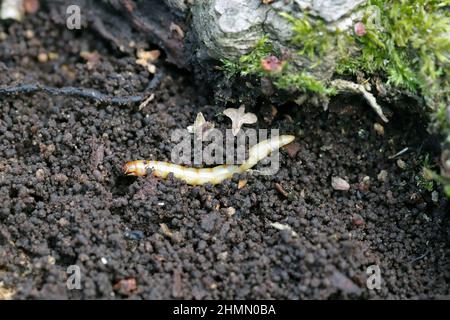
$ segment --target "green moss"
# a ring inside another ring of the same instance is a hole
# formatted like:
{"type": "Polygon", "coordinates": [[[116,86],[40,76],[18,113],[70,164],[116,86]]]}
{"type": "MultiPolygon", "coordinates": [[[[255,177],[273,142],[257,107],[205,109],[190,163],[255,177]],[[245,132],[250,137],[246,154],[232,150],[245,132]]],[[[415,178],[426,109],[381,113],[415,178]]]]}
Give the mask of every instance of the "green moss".
{"type": "MultiPolygon", "coordinates": [[[[288,61],[281,72],[271,73],[262,69],[261,60],[270,55],[279,56],[266,36],[260,41],[252,52],[241,57],[237,62],[223,61],[225,73],[229,76],[247,76],[270,77],[277,88],[295,91],[318,93],[323,96],[334,94],[334,90],[328,86],[326,82],[316,79],[313,74],[316,67],[322,64],[325,58],[330,58],[331,51],[337,62],[334,72],[339,75],[355,76],[363,74],[366,80],[376,76],[392,87],[424,96],[427,105],[434,111],[435,122],[446,137],[446,141],[450,146],[450,120],[447,115],[450,102],[450,0],[369,0],[363,9],[362,23],[364,30],[358,35],[352,30],[345,32],[338,30],[330,30],[325,22],[319,19],[309,17],[307,13],[301,18],[295,18],[285,13],[280,14],[292,24],[293,34],[291,41],[293,46],[298,48],[297,54],[308,59],[311,63],[306,70],[299,71],[288,61]]],[[[450,195],[450,182],[435,174],[433,179],[443,184],[446,192],[450,195]]],[[[424,182],[425,189],[430,187],[430,182],[424,182]]]]}
{"type": "Polygon", "coordinates": [[[299,73],[297,72],[288,72],[279,76],[275,80],[274,84],[280,89],[293,90],[300,90],[306,92],[312,92],[317,93],[323,95],[331,95],[335,93],[334,89],[326,86],[323,82],[317,79],[313,76],[304,71],[299,73]]]}
{"type": "Polygon", "coordinates": [[[434,174],[432,170],[431,165],[428,154],[423,158],[422,163],[422,169],[420,173],[415,176],[415,179],[418,187],[419,187],[430,192],[434,191],[434,174]]]}
{"type": "Polygon", "coordinates": [[[249,53],[240,57],[237,61],[226,60],[222,60],[222,69],[228,78],[239,76],[244,77],[248,76],[267,77],[271,79],[276,87],[283,90],[307,92],[312,92],[324,95],[331,94],[333,90],[326,87],[324,83],[305,71],[300,73],[293,70],[289,63],[284,62],[281,72],[270,72],[263,69],[262,64],[262,60],[272,55],[279,56],[279,53],[267,37],[263,37],[257,44],[253,50],[249,53]]]}
{"type": "Polygon", "coordinates": [[[276,54],[273,44],[269,40],[267,36],[263,36],[257,43],[255,47],[250,53],[243,55],[236,61],[224,59],[221,60],[222,64],[222,69],[225,73],[226,76],[230,78],[238,75],[243,76],[254,75],[261,76],[265,75],[261,65],[261,60],[272,54],[276,54]]]}
{"type": "Polygon", "coordinates": [[[288,20],[292,24],[293,36],[291,40],[292,44],[300,48],[298,53],[301,55],[306,55],[310,60],[315,61],[329,50],[336,41],[336,34],[331,33],[327,28],[325,22],[318,20],[310,19],[307,15],[303,18],[295,18],[285,12],[279,14],[288,20]]]}
{"type": "Polygon", "coordinates": [[[450,123],[447,114],[447,108],[449,108],[447,104],[443,103],[441,103],[437,110],[434,114],[434,120],[437,124],[440,129],[440,131],[444,132],[449,133],[446,143],[450,143],[450,123]]]}
{"type": "Polygon", "coordinates": [[[369,0],[362,21],[367,32],[364,36],[354,37],[353,46],[356,50],[356,54],[341,60],[337,72],[354,74],[358,72],[364,72],[369,76],[378,73],[386,77],[389,84],[413,92],[419,92],[432,101],[440,100],[447,94],[444,85],[448,83],[448,78],[450,74],[450,11],[443,7],[450,5],[450,1],[424,0],[401,0],[397,1],[383,0],[369,0]]]}
{"type": "MultiPolygon", "coordinates": [[[[322,63],[322,57],[329,54],[330,50],[336,50],[338,64],[335,71],[339,74],[355,75],[362,72],[369,78],[375,74],[385,79],[387,83],[395,87],[417,93],[419,91],[435,109],[444,100],[448,103],[448,88],[450,84],[450,8],[450,0],[369,0],[363,11],[364,15],[362,20],[366,33],[360,36],[338,30],[330,31],[326,23],[319,19],[313,19],[306,14],[301,18],[295,18],[285,13],[280,14],[291,22],[293,30],[292,44],[299,48],[298,54],[306,57],[313,63],[309,67],[310,71],[322,63]]],[[[267,76],[267,72],[261,68],[261,60],[269,55],[276,55],[274,47],[267,37],[263,37],[252,52],[243,56],[236,62],[223,60],[223,68],[228,76],[240,75],[245,76],[250,75],[267,76]]],[[[284,72],[274,76],[281,88],[298,86],[298,89],[323,93],[332,91],[306,71],[298,74],[291,68],[285,68],[284,72]]]]}
{"type": "Polygon", "coordinates": [[[363,11],[364,15],[362,22],[365,28],[365,34],[360,36],[338,30],[330,31],[325,22],[319,19],[311,19],[307,14],[302,18],[296,18],[284,13],[280,14],[291,22],[294,34],[291,40],[292,44],[299,48],[298,54],[308,57],[313,63],[313,67],[320,64],[324,55],[328,55],[330,50],[336,50],[338,63],[335,71],[339,74],[355,75],[359,73],[364,73],[368,79],[375,74],[385,79],[387,84],[416,93],[420,91],[434,109],[438,103],[448,99],[448,91],[450,72],[450,10],[444,7],[450,5],[450,1],[424,0],[369,0],[363,11]]]}

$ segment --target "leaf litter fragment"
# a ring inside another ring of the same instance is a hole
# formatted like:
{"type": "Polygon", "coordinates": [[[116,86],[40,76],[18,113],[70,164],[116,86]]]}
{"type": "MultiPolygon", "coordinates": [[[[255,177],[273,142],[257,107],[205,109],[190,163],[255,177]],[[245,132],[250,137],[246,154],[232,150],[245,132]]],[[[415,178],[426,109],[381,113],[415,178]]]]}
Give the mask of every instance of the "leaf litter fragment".
{"type": "Polygon", "coordinates": [[[257,117],[255,114],[251,113],[245,113],[245,107],[242,105],[239,109],[231,108],[224,110],[223,114],[231,119],[232,123],[232,132],[235,137],[239,132],[243,124],[253,124],[257,122],[257,117]]]}
{"type": "Polygon", "coordinates": [[[202,113],[203,112],[199,112],[193,125],[187,127],[188,132],[191,133],[195,134],[197,139],[206,139],[212,131],[214,128],[214,124],[210,122],[206,121],[202,113]]]}

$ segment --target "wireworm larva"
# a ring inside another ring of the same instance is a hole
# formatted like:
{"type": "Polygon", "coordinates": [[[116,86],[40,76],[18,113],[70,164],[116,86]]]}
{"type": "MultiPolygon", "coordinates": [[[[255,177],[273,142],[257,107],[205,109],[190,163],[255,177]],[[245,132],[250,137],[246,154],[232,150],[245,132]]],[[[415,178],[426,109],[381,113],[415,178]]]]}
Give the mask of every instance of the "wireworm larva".
{"type": "Polygon", "coordinates": [[[241,173],[251,168],[274,151],[293,141],[295,137],[291,135],[283,135],[265,140],[253,146],[249,151],[249,156],[247,160],[239,166],[235,165],[221,165],[211,168],[193,168],[161,161],[145,160],[137,160],[126,163],[123,169],[125,175],[144,176],[147,174],[147,170],[151,169],[154,176],[165,178],[169,173],[173,173],[174,177],[182,180],[191,185],[199,185],[207,183],[216,184],[232,177],[236,173],[241,173]]]}

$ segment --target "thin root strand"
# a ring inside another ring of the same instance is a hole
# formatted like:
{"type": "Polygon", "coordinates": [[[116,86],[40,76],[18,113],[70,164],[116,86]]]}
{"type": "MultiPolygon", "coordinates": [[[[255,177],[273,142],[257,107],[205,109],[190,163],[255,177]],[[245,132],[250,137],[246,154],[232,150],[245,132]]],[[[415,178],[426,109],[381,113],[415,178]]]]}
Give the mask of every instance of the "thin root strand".
{"type": "Polygon", "coordinates": [[[37,84],[25,84],[14,86],[0,88],[0,97],[4,95],[9,95],[32,94],[39,92],[43,92],[55,96],[59,95],[84,98],[88,99],[98,104],[123,105],[128,105],[141,102],[148,98],[149,92],[150,90],[154,90],[159,84],[163,77],[163,73],[159,73],[151,80],[145,91],[141,95],[123,96],[110,96],[93,89],[70,87],[72,86],[59,88],[37,84]]]}

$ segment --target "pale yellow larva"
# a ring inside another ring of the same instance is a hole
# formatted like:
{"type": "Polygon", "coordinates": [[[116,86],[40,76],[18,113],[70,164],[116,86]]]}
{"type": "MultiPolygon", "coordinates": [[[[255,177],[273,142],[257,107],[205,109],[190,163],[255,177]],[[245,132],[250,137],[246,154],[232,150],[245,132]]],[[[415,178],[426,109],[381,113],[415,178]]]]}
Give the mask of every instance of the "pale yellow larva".
{"type": "Polygon", "coordinates": [[[295,137],[291,135],[282,135],[278,137],[265,140],[252,147],[249,151],[249,157],[244,163],[239,166],[235,165],[221,165],[211,168],[192,168],[161,161],[143,160],[137,160],[126,163],[123,168],[125,175],[142,176],[147,175],[147,170],[151,169],[153,174],[158,177],[166,178],[169,173],[173,173],[174,177],[184,181],[188,184],[193,185],[200,185],[208,183],[217,184],[232,177],[236,173],[241,173],[251,168],[274,151],[293,141],[295,137]]]}

